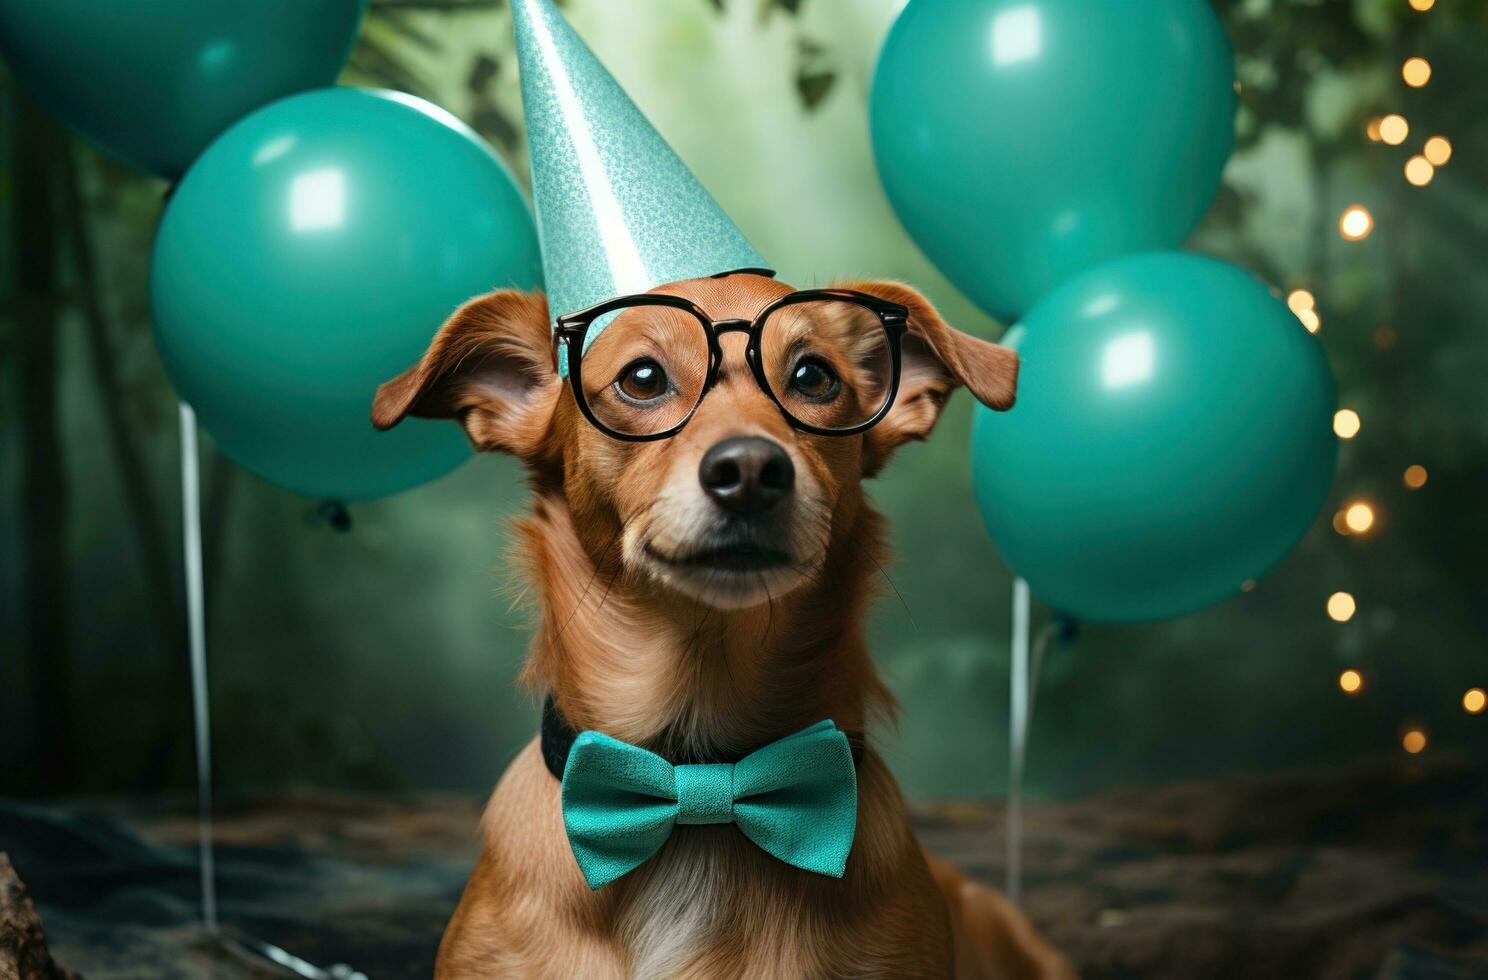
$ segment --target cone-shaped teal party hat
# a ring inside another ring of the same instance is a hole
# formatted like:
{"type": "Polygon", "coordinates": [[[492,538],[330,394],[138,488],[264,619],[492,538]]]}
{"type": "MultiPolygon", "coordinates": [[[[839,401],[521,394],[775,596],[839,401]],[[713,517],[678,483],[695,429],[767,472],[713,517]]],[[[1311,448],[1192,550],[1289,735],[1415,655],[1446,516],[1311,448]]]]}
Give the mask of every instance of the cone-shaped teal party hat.
{"type": "Polygon", "coordinates": [[[617,295],[641,292],[668,282],[767,265],[549,0],[512,0],[536,212],[550,314],[553,318],[584,309],[617,295]]]}

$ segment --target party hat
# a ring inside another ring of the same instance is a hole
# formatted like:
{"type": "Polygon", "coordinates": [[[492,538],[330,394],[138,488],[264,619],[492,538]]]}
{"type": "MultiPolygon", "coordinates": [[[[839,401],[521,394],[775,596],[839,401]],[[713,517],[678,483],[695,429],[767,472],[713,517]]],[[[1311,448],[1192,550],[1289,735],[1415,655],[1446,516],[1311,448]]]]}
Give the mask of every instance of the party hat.
{"type": "Polygon", "coordinates": [[[536,214],[549,310],[554,319],[620,295],[645,291],[663,283],[767,265],[549,0],[511,0],[530,156],[536,214]]]}

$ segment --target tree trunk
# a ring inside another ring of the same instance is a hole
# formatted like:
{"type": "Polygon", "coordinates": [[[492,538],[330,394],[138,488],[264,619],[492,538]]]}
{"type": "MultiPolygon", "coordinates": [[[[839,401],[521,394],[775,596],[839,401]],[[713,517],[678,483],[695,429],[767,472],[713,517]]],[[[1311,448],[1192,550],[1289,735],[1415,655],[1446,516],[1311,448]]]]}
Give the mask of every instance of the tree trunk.
{"type": "Polygon", "coordinates": [[[69,587],[65,530],[67,491],[58,415],[58,308],[56,238],[56,189],[52,174],[61,135],[24,94],[17,95],[13,236],[17,294],[16,370],[20,409],[22,453],[21,495],[24,638],[35,697],[35,769],[22,777],[37,791],[50,794],[72,788],[71,672],[68,611],[69,587]]]}
{"type": "Polygon", "coordinates": [[[117,355],[109,334],[82,187],[82,178],[71,141],[61,142],[59,158],[73,270],[78,286],[78,301],[83,317],[91,376],[109,438],[109,446],[119,477],[119,488],[140,547],[145,586],[160,639],[172,660],[183,659],[182,613],[176,600],[170,537],[165,532],[151,482],[127,408],[118,373],[117,355]]]}

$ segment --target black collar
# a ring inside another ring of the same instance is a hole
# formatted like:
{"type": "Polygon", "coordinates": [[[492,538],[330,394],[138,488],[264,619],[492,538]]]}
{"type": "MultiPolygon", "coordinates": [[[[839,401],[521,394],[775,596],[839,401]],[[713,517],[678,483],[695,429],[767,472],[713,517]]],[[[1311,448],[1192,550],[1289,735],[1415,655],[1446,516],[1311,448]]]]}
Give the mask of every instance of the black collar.
{"type": "MultiPolygon", "coordinates": [[[[545,699],[542,716],[540,745],[544,762],[549,772],[561,781],[572,746],[579,733],[557,707],[551,695],[545,699]]],[[[749,752],[732,754],[721,754],[706,758],[691,758],[673,760],[675,764],[720,763],[737,763],[749,752]]],[[[846,732],[855,765],[861,764],[864,747],[864,737],[862,732],[846,732]]]]}

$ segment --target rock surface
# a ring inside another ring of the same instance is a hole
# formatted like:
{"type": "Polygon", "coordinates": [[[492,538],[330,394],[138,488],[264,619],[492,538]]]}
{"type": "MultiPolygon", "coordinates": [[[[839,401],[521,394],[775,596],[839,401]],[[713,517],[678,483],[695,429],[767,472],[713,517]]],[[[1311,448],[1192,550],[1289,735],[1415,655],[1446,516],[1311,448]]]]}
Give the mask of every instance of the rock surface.
{"type": "MultiPolygon", "coordinates": [[[[1450,762],[1433,766],[1388,763],[1342,771],[1249,777],[1110,791],[1072,804],[1035,809],[1027,817],[1025,908],[1087,978],[1367,978],[1407,980],[1488,978],[1488,772],[1450,762]]],[[[942,808],[921,820],[920,834],[928,846],[993,884],[1004,874],[1000,813],[942,808]]]]}
{"type": "Polygon", "coordinates": [[[58,966],[50,955],[41,921],[23,884],[6,853],[0,851],[0,980],[81,980],[75,974],[58,966]]]}
{"type": "MultiPolygon", "coordinates": [[[[1396,980],[1488,978],[1488,770],[1449,760],[1429,764],[1388,762],[1344,771],[1248,777],[1108,791],[1074,803],[1030,808],[1027,817],[1025,907],[1089,980],[1258,980],[1262,978],[1396,980]]],[[[474,859],[480,800],[460,795],[411,799],[300,796],[226,804],[218,822],[221,918],[319,965],[345,961],[375,979],[429,976],[438,940],[474,859]]],[[[93,979],[272,976],[210,943],[199,928],[194,817],[187,803],[93,802],[48,810],[0,802],[0,848],[11,851],[45,917],[57,955],[93,979]]],[[[925,843],[994,885],[1003,877],[1002,811],[997,806],[948,804],[920,811],[917,826],[925,843]]]]}

